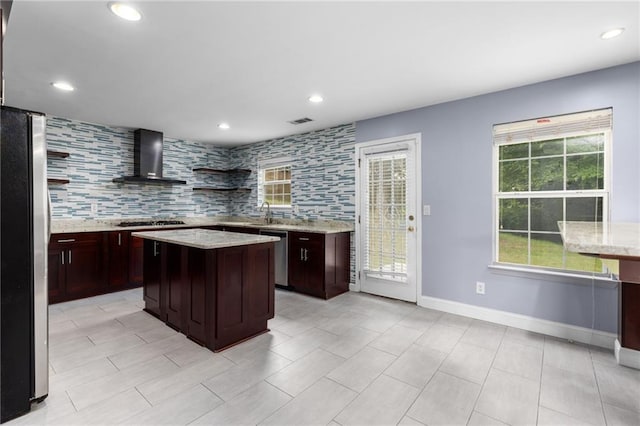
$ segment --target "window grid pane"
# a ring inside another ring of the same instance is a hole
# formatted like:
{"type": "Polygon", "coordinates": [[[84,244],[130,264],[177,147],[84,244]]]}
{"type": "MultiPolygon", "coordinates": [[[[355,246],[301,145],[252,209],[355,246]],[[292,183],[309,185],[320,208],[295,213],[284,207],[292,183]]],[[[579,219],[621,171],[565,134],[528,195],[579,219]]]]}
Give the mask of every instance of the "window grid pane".
{"type": "Polygon", "coordinates": [[[262,184],[261,189],[262,201],[267,202],[273,206],[291,206],[291,165],[282,165],[263,169],[262,172],[262,184]]]}
{"type": "Polygon", "coordinates": [[[585,256],[564,250],[557,222],[566,220],[603,221],[607,195],[605,183],[605,152],[606,134],[602,133],[589,134],[498,146],[498,170],[496,206],[497,210],[497,262],[541,267],[602,273],[602,264],[599,259],[585,256]]]}

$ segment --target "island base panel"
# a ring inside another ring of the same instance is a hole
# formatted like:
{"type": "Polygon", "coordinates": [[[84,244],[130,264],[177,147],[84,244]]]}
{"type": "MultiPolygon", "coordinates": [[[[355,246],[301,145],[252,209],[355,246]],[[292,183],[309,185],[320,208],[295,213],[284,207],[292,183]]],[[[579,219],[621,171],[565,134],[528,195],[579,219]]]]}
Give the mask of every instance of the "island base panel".
{"type": "Polygon", "coordinates": [[[619,339],[622,347],[635,350],[640,351],[640,314],[640,284],[626,282],[622,282],[619,294],[620,313],[619,318],[620,322],[619,327],[620,332],[619,339]]]}
{"type": "Polygon", "coordinates": [[[192,340],[217,352],[268,331],[267,321],[274,316],[275,281],[274,258],[274,243],[266,243],[207,250],[145,240],[144,253],[144,274],[145,310],[192,340]]]}

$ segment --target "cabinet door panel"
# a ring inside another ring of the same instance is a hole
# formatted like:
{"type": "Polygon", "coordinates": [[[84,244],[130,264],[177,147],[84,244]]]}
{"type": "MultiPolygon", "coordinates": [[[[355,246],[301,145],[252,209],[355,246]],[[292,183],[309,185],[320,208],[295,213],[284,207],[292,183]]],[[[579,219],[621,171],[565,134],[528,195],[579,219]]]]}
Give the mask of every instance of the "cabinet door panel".
{"type": "Polygon", "coordinates": [[[240,340],[245,337],[249,318],[247,311],[246,284],[247,278],[245,274],[247,267],[247,246],[223,248],[217,250],[217,287],[215,303],[215,345],[220,348],[240,340]]]}
{"type": "Polygon", "coordinates": [[[166,266],[165,279],[162,283],[165,291],[165,301],[164,306],[167,323],[181,330],[184,328],[182,322],[183,278],[184,270],[183,266],[185,262],[187,249],[177,245],[171,244],[164,245],[166,253],[166,266]]]}
{"type": "Polygon", "coordinates": [[[63,301],[65,297],[65,283],[66,251],[61,249],[58,245],[50,244],[48,251],[48,296],[50,304],[63,301]]]}
{"type": "Polygon", "coordinates": [[[114,290],[118,287],[126,287],[129,283],[129,276],[128,272],[129,266],[129,239],[130,233],[127,231],[114,231],[108,233],[109,259],[109,276],[108,283],[114,290]]]}
{"type": "Polygon", "coordinates": [[[244,276],[246,247],[242,246],[219,249],[217,262],[218,266],[218,277],[217,317],[218,327],[223,333],[228,330],[241,326],[245,315],[245,309],[243,301],[244,285],[244,276]]]}
{"type": "Polygon", "coordinates": [[[251,260],[251,265],[249,265],[249,278],[247,282],[248,314],[252,319],[261,320],[267,320],[273,318],[274,314],[274,296],[275,287],[274,252],[275,248],[273,243],[248,246],[248,255],[251,260]]]}
{"type": "Polygon", "coordinates": [[[304,252],[304,247],[299,240],[291,237],[293,233],[289,233],[288,244],[288,284],[296,288],[305,288],[305,275],[304,252]]]}
{"type": "Polygon", "coordinates": [[[104,287],[103,255],[104,241],[102,233],[88,233],[76,238],[75,242],[71,243],[67,246],[61,246],[67,250],[66,275],[66,293],[69,298],[73,298],[84,297],[100,293],[104,287]]]}
{"type": "Polygon", "coordinates": [[[189,271],[188,278],[189,282],[184,307],[186,311],[186,335],[204,344],[206,343],[206,293],[206,263],[205,259],[206,253],[204,250],[189,248],[189,271]]]}
{"type": "Polygon", "coordinates": [[[310,241],[305,247],[305,272],[306,288],[310,293],[321,297],[325,297],[324,291],[325,285],[325,263],[324,242],[316,241],[310,241]]]}
{"type": "Polygon", "coordinates": [[[129,282],[133,285],[142,285],[143,281],[143,253],[144,249],[143,239],[136,237],[130,237],[129,242],[129,260],[128,258],[129,265],[128,269],[129,275],[129,282]]]}
{"type": "Polygon", "coordinates": [[[164,321],[164,316],[161,310],[161,245],[157,242],[149,240],[143,240],[143,245],[144,249],[143,254],[144,258],[143,262],[144,274],[143,296],[145,303],[145,310],[155,315],[164,321]]]}

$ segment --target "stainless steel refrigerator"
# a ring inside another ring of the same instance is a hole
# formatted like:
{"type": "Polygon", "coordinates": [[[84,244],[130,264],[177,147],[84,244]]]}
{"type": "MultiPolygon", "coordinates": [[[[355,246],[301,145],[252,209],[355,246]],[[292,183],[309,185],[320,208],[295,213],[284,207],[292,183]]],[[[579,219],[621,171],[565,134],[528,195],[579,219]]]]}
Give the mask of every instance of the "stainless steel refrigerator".
{"type": "Polygon", "coordinates": [[[0,217],[1,221],[0,236],[1,240],[0,251],[1,262],[0,285],[0,423],[29,412],[32,402],[44,400],[48,393],[48,315],[47,252],[50,220],[47,183],[46,160],[45,115],[2,106],[0,124],[0,217]]]}

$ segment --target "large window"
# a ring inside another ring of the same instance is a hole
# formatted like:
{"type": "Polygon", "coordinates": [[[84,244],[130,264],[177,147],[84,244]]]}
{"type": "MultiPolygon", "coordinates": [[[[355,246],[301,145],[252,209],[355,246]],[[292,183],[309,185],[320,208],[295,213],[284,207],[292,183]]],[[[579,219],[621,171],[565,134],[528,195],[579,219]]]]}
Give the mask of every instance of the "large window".
{"type": "Polygon", "coordinates": [[[290,163],[283,163],[281,162],[276,164],[272,163],[261,166],[259,170],[259,203],[267,202],[273,207],[291,207],[291,167],[290,163]]]}
{"type": "Polygon", "coordinates": [[[599,273],[603,271],[601,262],[595,258],[581,255],[564,250],[558,226],[559,221],[607,222],[608,218],[609,177],[608,156],[611,140],[611,109],[505,124],[494,126],[494,150],[497,178],[495,182],[496,237],[495,258],[498,263],[521,265],[529,267],[548,268],[599,273]]]}

